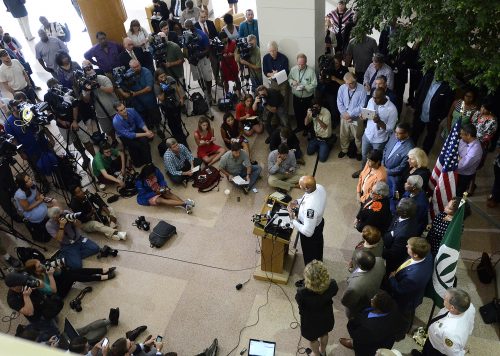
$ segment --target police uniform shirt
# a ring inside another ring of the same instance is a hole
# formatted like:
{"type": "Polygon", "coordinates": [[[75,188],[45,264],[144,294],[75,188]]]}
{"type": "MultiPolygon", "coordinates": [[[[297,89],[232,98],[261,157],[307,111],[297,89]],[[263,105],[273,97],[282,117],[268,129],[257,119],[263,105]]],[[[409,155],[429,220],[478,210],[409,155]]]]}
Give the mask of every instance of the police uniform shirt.
{"type": "Polygon", "coordinates": [[[303,235],[310,237],[313,235],[315,229],[322,221],[326,203],[326,192],[323,186],[319,184],[316,184],[316,188],[314,192],[304,194],[302,198],[298,200],[299,206],[298,218],[293,220],[293,226],[303,235]]]}
{"type": "MultiPolygon", "coordinates": [[[[431,324],[429,328],[428,335],[430,341],[433,347],[440,352],[446,355],[453,356],[461,356],[465,355],[465,348],[468,338],[471,334],[474,326],[475,308],[471,303],[469,307],[464,313],[457,315],[450,313],[445,317],[431,324]]],[[[443,308],[438,315],[441,315],[448,311],[446,308],[443,308]]]]}

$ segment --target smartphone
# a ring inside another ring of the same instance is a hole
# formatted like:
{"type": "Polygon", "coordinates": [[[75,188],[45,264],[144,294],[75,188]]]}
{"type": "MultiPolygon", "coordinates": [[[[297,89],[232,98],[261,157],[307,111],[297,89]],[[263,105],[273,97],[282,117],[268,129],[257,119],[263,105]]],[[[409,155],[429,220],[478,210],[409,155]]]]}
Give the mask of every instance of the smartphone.
{"type": "Polygon", "coordinates": [[[162,336],[158,335],[156,338],[155,342],[158,343],[162,342],[163,338],[162,336]]]}
{"type": "Polygon", "coordinates": [[[109,340],[108,338],[104,338],[102,342],[101,347],[106,347],[108,345],[109,341],[109,340]]]}

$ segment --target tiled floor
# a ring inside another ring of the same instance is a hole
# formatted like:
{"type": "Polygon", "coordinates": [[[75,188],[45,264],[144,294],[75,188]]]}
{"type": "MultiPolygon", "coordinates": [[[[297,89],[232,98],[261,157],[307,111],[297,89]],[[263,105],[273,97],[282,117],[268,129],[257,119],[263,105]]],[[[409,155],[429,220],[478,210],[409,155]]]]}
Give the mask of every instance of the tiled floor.
{"type": "MultiPolygon", "coordinates": [[[[85,261],[85,266],[118,265],[117,279],[93,285],[94,289],[83,301],[84,312],[78,314],[66,305],[60,317],[67,317],[78,327],[92,320],[106,317],[109,308],[119,306],[121,311],[120,324],[108,332],[112,342],[126,331],[144,323],[149,327],[145,333],[164,335],[168,351],[175,351],[182,355],[192,355],[203,350],[215,337],[219,339],[220,355],[225,355],[237,345],[234,355],[247,346],[250,337],[277,341],[277,355],[296,355],[297,345],[306,345],[303,339],[299,341],[300,331],[293,327],[298,314],[294,299],[295,289],[292,282],[282,288],[254,280],[251,276],[259,260],[257,240],[252,234],[251,216],[259,211],[265,197],[271,190],[267,187],[266,178],[257,183],[260,193],[245,196],[223,181],[219,191],[201,194],[191,187],[173,187],[177,194],[197,200],[194,214],[189,216],[180,209],[147,208],[138,206],[134,199],[121,199],[112,205],[118,213],[120,226],[129,233],[129,239],[123,243],[108,241],[99,236],[91,235],[100,244],[107,243],[120,250],[118,257],[99,260],[93,257],[85,261]],[[179,233],[160,249],[149,248],[148,234],[131,226],[138,215],[143,215],[154,224],[161,218],[175,225],[179,233]],[[234,286],[250,278],[241,291],[237,291],[234,286]],[[257,323],[241,332],[241,339],[237,347],[241,327],[257,323]],[[232,190],[228,196],[223,193],[226,188],[232,190]]],[[[325,260],[333,278],[338,281],[341,294],[345,288],[346,264],[359,235],[351,226],[356,211],[355,194],[356,181],[349,176],[360,165],[357,161],[337,158],[338,146],[328,160],[318,166],[317,179],[328,191],[328,200],[325,215],[325,260]]],[[[480,256],[481,251],[500,251],[499,233],[477,215],[473,214],[467,221],[462,243],[462,257],[458,271],[459,286],[470,292],[477,310],[494,296],[494,285],[482,285],[470,267],[472,261],[480,256]]],[[[28,1],[32,30],[37,31],[37,16],[46,15],[49,19],[69,23],[73,40],[68,44],[74,60],[81,61],[83,52],[91,45],[87,34],[80,32],[84,27],[68,0],[28,1]]],[[[474,331],[469,343],[472,355],[497,355],[499,328],[485,325],[477,313],[474,331]]],[[[33,52],[34,42],[27,43],[19,32],[19,27],[9,14],[2,12],[0,24],[23,43],[25,53],[36,72],[35,80],[39,85],[50,77],[36,63],[33,52]]],[[[338,297],[334,299],[336,324],[330,340],[329,354],[346,355],[354,354],[338,344],[338,338],[347,336],[346,319],[338,297]]],[[[491,166],[488,161],[477,178],[478,189],[472,201],[498,221],[499,210],[487,210],[484,203],[492,180],[491,166]]],[[[149,1],[124,0],[130,19],[144,20],[143,8],[149,1]]],[[[255,157],[262,165],[266,165],[267,151],[263,136],[252,139],[251,147],[255,157]]],[[[431,305],[427,299],[417,311],[416,326],[422,326],[427,320],[431,305]]],[[[416,344],[408,337],[394,347],[407,354],[416,344]]],[[[2,285],[0,289],[0,309],[3,315],[11,314],[4,297],[7,289],[2,285]]],[[[295,263],[292,280],[298,279],[303,269],[302,257],[299,253],[295,263]]],[[[155,147],[160,142],[156,138],[152,145],[155,163],[163,167],[155,147]]],[[[214,1],[217,14],[228,6],[225,0],[214,1]]],[[[191,133],[198,120],[194,117],[184,119],[191,133]]],[[[306,157],[305,171],[312,172],[314,161],[313,157],[306,157]]],[[[218,128],[221,122],[221,113],[217,112],[214,124],[219,142],[218,128]]],[[[240,8],[251,7],[252,0],[240,1],[240,8]]],[[[78,285],[70,294],[68,301],[77,294],[82,285],[78,285]]],[[[191,147],[195,147],[192,135],[188,139],[191,147]]],[[[20,318],[14,321],[11,333],[16,323],[25,321],[20,318]]],[[[0,330],[5,332],[8,326],[2,323],[0,330]]],[[[411,112],[405,110],[404,117],[409,117],[411,112]]],[[[298,196],[301,192],[294,190],[293,195],[298,196]]]]}

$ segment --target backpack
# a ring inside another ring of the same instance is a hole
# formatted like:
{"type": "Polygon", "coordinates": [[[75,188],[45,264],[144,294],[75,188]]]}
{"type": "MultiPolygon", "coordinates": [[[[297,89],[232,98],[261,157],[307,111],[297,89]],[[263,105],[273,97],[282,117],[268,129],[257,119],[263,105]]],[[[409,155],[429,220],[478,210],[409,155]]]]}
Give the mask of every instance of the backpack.
{"type": "Polygon", "coordinates": [[[17,247],[16,250],[17,255],[18,259],[22,262],[23,266],[27,260],[32,259],[36,259],[43,263],[47,260],[46,259],[42,252],[41,252],[37,249],[29,247],[17,247]]]}
{"type": "Polygon", "coordinates": [[[203,193],[211,191],[217,187],[219,191],[219,184],[222,178],[219,170],[213,166],[209,166],[204,169],[198,172],[194,179],[193,187],[198,189],[198,191],[203,193]]]}
{"type": "Polygon", "coordinates": [[[201,93],[197,92],[196,92],[191,95],[191,100],[193,104],[193,108],[192,115],[201,115],[206,113],[209,111],[209,107],[207,103],[201,93]]]}
{"type": "Polygon", "coordinates": [[[150,246],[158,248],[163,246],[167,241],[170,237],[176,234],[176,228],[172,225],[162,220],[161,219],[155,227],[154,227],[149,236],[150,246]]]}

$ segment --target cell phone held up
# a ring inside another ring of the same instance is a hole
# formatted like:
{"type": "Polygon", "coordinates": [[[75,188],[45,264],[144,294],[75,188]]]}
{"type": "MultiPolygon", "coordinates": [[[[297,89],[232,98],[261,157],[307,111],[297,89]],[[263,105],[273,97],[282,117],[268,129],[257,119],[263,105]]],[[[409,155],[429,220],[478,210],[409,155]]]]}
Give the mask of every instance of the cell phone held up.
{"type": "Polygon", "coordinates": [[[109,343],[109,339],[108,338],[104,338],[101,344],[101,346],[102,348],[107,347],[109,343]]]}
{"type": "Polygon", "coordinates": [[[155,343],[159,343],[162,342],[163,338],[162,336],[158,335],[155,340],[155,343]]]}

